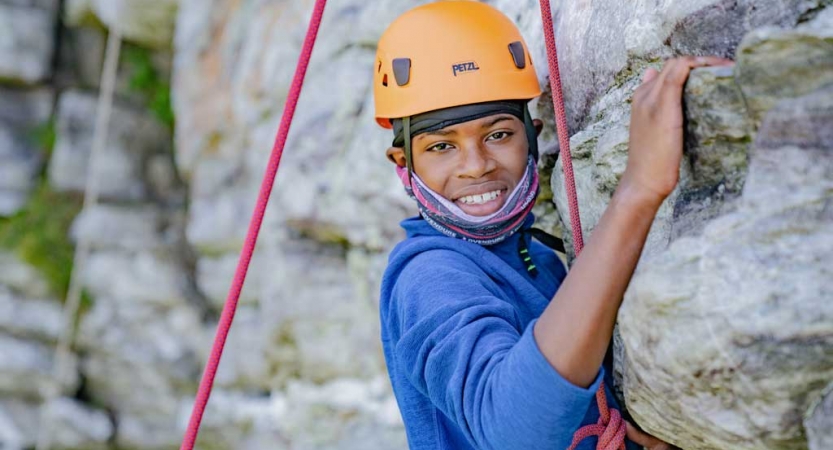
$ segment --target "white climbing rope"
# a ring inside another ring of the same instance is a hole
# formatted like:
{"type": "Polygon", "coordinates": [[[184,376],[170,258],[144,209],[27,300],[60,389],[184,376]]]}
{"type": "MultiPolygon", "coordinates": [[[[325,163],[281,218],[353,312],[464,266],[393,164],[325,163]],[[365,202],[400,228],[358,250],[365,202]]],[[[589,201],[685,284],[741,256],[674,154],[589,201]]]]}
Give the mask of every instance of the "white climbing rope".
{"type": "MultiPolygon", "coordinates": [[[[71,349],[74,333],[76,318],[80,305],[83,283],[83,271],[91,251],[91,243],[88,237],[81,234],[76,246],[68,291],[63,310],[63,326],[57,344],[53,369],[55,377],[54,383],[47,383],[42,393],[43,402],[40,408],[40,415],[36,450],[49,450],[51,442],[49,406],[61,393],[61,387],[72,369],[71,362],[71,349]]],[[[88,161],[83,204],[81,214],[87,213],[97,204],[99,195],[99,184],[96,175],[97,161],[106,144],[121,45],[121,35],[118,29],[111,27],[108,37],[97,107],[92,146],[88,161]]]]}

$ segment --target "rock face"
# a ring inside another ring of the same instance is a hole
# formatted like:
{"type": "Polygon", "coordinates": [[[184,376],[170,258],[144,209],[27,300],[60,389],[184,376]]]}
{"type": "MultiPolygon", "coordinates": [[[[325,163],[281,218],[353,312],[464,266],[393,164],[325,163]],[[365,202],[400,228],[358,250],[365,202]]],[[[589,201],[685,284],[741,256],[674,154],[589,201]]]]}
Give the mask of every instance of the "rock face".
{"type": "MultiPolygon", "coordinates": [[[[146,199],[152,195],[152,188],[146,182],[145,171],[151,156],[169,151],[170,136],[162,126],[148,115],[127,105],[114,105],[111,116],[106,149],[92,169],[100,187],[101,197],[110,200],[135,201],[146,199]]],[[[67,91],[60,96],[57,111],[57,138],[49,169],[50,184],[59,190],[83,192],[85,186],[93,137],[94,118],[96,113],[96,97],[79,91],[67,91]]]]}
{"type": "MultiPolygon", "coordinates": [[[[0,216],[13,215],[39,182],[56,190],[80,192],[86,178],[106,29],[118,27],[126,39],[105,155],[92,173],[102,186],[102,202],[80,214],[67,234],[74,242],[89,242],[93,252],[80,270],[87,300],[78,324],[73,373],[56,402],[42,406],[42,388],[52,383],[53,348],[60,329],[60,303],[41,274],[11,251],[0,251],[0,449],[32,448],[39,431],[51,432],[56,449],[177,449],[237,260],[314,0],[64,0],[60,19],[57,0],[0,0],[0,106],[0,216]],[[169,94],[176,114],[173,142],[166,111],[169,94]],[[31,138],[31,129],[54,138],[54,149],[31,138]],[[46,431],[38,424],[41,405],[51,419],[46,431]]],[[[657,2],[555,1],[553,7],[583,227],[590,236],[627,164],[630,100],[644,69],[679,54],[734,56],[737,67],[694,70],[685,91],[686,146],[679,187],[660,210],[621,314],[617,367],[623,394],[634,418],[648,431],[686,449],[789,449],[830,447],[830,384],[833,379],[830,284],[833,99],[833,9],[829,0],[672,0],[657,2]]],[[[198,443],[200,449],[406,449],[403,426],[386,377],[378,336],[378,287],[389,249],[403,236],[397,222],[416,212],[383,154],[392,136],[374,123],[370,75],[377,39],[388,23],[407,9],[427,1],[347,0],[328,5],[274,190],[198,443]]],[[[549,92],[532,109],[547,124],[541,138],[543,176],[552,178],[535,213],[541,225],[571,238],[549,92]]],[[[536,0],[493,0],[522,28],[543,87],[549,84],[539,8],[536,0]]]]}
{"type": "Polygon", "coordinates": [[[809,416],[806,418],[804,423],[807,434],[809,447],[810,450],[819,450],[833,447],[833,419],[833,396],[830,396],[831,386],[828,386],[825,390],[819,401],[809,412],[809,416]]]}
{"type": "MultiPolygon", "coordinates": [[[[707,223],[700,235],[676,239],[666,252],[644,260],[629,289],[619,319],[625,350],[625,394],[630,412],[643,426],[667,441],[693,449],[729,448],[746,449],[807,448],[802,416],[833,377],[833,312],[827,300],[833,295],[832,251],[833,243],[833,86],[812,89],[816,81],[833,74],[833,63],[809,74],[808,81],[793,89],[778,88],[765,102],[776,105],[765,113],[750,151],[748,174],[735,210],[707,223]],[[808,94],[795,96],[806,88],[808,94]]],[[[763,93],[746,65],[764,58],[779,67],[769,69],[786,73],[803,70],[805,63],[794,56],[777,62],[757,53],[770,46],[761,42],[762,31],[746,37],[739,50],[738,81],[743,92],[763,93]]],[[[823,41],[833,26],[833,8],[809,23],[794,30],[767,33],[777,43],[823,41]]],[[[827,61],[833,54],[833,42],[828,37],[826,51],[827,61]]],[[[816,430],[817,441],[825,438],[816,430]]],[[[807,55],[816,61],[818,53],[807,55]]],[[[761,114],[752,108],[749,115],[761,114]]]]}
{"type": "MultiPolygon", "coordinates": [[[[661,59],[682,54],[736,56],[740,62],[747,56],[736,47],[749,31],[763,28],[771,33],[779,27],[792,27],[830,2],[822,0],[774,0],[770,2],[700,0],[692,2],[665,2],[660,6],[647,2],[624,5],[619,2],[605,0],[598,2],[564,2],[555,7],[558,45],[570,130],[583,230],[587,234],[592,231],[608,202],[626,162],[630,98],[645,67],[661,67],[661,59]]],[[[695,137],[688,142],[689,160],[681,169],[682,181],[678,190],[668,199],[659,213],[646,247],[649,254],[662,251],[671,237],[701,228],[698,221],[722,211],[725,206],[714,205],[736,196],[743,180],[743,148],[752,138],[745,122],[754,123],[756,115],[744,112],[748,92],[738,93],[732,82],[719,72],[713,75],[700,75],[724,80],[722,88],[704,80],[690,83],[686,97],[696,103],[686,105],[690,120],[688,130],[695,137]],[[697,213],[689,223],[678,223],[673,231],[675,215],[697,213]],[[718,143],[707,150],[712,156],[700,155],[703,141],[710,144],[714,138],[718,143]],[[728,186],[717,181],[726,171],[728,186]],[[720,91],[708,93],[702,89],[720,91]]],[[[751,74],[773,74],[768,83],[754,84],[763,97],[778,86],[783,90],[798,89],[811,79],[815,88],[823,84],[823,79],[811,76],[804,80],[781,78],[766,64],[784,59],[770,51],[758,51],[760,62],[749,69],[751,74]]],[[[782,52],[797,60],[791,67],[829,67],[829,61],[815,57],[814,48],[824,48],[827,31],[819,30],[806,44],[797,39],[781,46],[782,52]]],[[[552,172],[552,187],[557,208],[566,218],[567,206],[560,159],[552,172]]],[[[571,247],[570,221],[564,220],[566,244],[571,247]]],[[[553,116],[548,105],[542,104],[541,114],[546,118],[553,116]]],[[[768,33],[760,30],[750,35],[751,40],[760,33],[768,33]]]]}
{"type": "Polygon", "coordinates": [[[20,90],[16,89],[0,88],[0,217],[13,215],[24,205],[35,184],[38,174],[42,168],[45,160],[42,143],[37,141],[50,131],[49,120],[51,115],[53,94],[50,89],[44,88],[20,90]]]}
{"type": "Polygon", "coordinates": [[[58,0],[5,0],[0,3],[0,50],[0,79],[16,84],[30,85],[45,81],[51,74],[51,65],[54,49],[53,31],[58,9],[58,0]]]}
{"type": "MultiPolygon", "coordinates": [[[[295,414],[272,411],[272,432],[303,448],[405,448],[404,435],[395,408],[388,408],[394,399],[385,384],[375,302],[386,250],[401,236],[396,222],[413,209],[383,154],[391,138],[374,124],[367,67],[372,64],[382,16],[391,21],[399,11],[386,2],[342,2],[329,8],[310,66],[276,185],[242,299],[242,303],[216,383],[225,390],[272,391],[272,402],[279,402],[295,414]],[[311,382],[327,386],[354,385],[351,403],[337,406],[326,405],[327,387],[317,388],[311,382]],[[325,417],[316,411],[322,408],[345,412],[343,416],[325,417]],[[374,389],[366,389],[356,380],[374,380],[374,389]],[[294,398],[293,386],[303,386],[306,394],[294,398]]],[[[251,1],[245,9],[233,2],[182,1],[175,38],[174,103],[177,114],[177,164],[189,184],[191,204],[186,233],[188,241],[196,250],[197,286],[217,309],[224,302],[279,117],[295,66],[274,62],[295,60],[306,29],[307,18],[313,2],[268,3],[251,1]],[[223,67],[238,67],[232,74],[223,67]]],[[[264,403],[262,398],[232,395],[226,400],[243,408],[264,403]]],[[[226,425],[223,440],[233,439],[226,425]]],[[[257,441],[259,432],[247,439],[257,441]]]]}
{"type": "MultiPolygon", "coordinates": [[[[12,254],[0,251],[0,362],[0,443],[4,448],[21,449],[34,446],[39,430],[40,409],[43,405],[50,422],[49,429],[55,444],[52,448],[69,449],[105,449],[112,436],[113,422],[104,412],[69,397],[60,397],[45,407],[41,401],[43,392],[56,383],[53,365],[55,344],[62,327],[61,306],[50,294],[47,284],[37,272],[12,254]]],[[[81,379],[77,370],[79,358],[73,357],[70,364],[73,368],[68,378],[62,380],[59,390],[66,395],[74,395],[78,390],[81,379]]]]}
{"type": "Polygon", "coordinates": [[[65,5],[65,14],[67,23],[71,25],[80,25],[94,17],[109,28],[117,27],[126,40],[132,41],[151,48],[164,48],[170,46],[173,34],[173,27],[176,17],[178,0],[66,0],[65,5]]]}

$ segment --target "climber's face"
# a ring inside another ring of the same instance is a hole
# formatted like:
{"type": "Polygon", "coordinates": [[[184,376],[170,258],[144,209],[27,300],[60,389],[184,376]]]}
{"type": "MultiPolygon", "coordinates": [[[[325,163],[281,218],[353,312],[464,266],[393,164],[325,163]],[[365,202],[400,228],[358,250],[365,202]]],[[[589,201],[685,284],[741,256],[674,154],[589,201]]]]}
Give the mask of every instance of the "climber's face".
{"type": "MultiPolygon", "coordinates": [[[[498,211],[504,204],[508,196],[523,177],[527,165],[528,143],[523,122],[511,114],[497,114],[451,126],[435,131],[418,134],[412,140],[413,165],[414,171],[430,189],[453,202],[466,213],[475,216],[484,216],[498,211]]],[[[388,157],[401,167],[405,167],[406,163],[403,148],[391,147],[388,151],[388,157]]],[[[534,122],[536,128],[540,133],[541,123],[537,118],[534,122]]]]}

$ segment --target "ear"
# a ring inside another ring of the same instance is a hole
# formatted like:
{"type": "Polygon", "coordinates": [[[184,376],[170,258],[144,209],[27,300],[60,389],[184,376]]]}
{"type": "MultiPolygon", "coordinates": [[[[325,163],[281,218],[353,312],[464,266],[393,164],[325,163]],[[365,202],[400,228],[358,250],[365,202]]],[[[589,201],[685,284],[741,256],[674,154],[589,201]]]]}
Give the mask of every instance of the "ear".
{"type": "Polygon", "coordinates": [[[404,148],[400,147],[391,147],[386,150],[386,155],[389,160],[395,164],[400,167],[406,167],[406,160],[404,150],[404,148]]]}
{"type": "Polygon", "coordinates": [[[543,122],[539,119],[533,119],[533,123],[534,127],[536,130],[536,137],[540,136],[541,131],[542,133],[543,126],[543,122]]]}

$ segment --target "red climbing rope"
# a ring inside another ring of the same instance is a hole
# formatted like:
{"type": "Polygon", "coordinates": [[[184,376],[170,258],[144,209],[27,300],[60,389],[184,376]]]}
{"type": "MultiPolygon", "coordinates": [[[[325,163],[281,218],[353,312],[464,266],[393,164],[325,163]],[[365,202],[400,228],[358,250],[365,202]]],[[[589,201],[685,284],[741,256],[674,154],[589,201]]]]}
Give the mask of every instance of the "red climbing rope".
{"type": "MultiPolygon", "coordinates": [[[[550,2],[546,0],[540,0],[543,28],[547,52],[554,111],[560,148],[560,155],[562,162],[565,179],[565,188],[567,193],[575,256],[579,255],[583,248],[583,237],[570,150],[568,129],[559,69],[550,2]]],[[[600,418],[596,424],[586,426],[577,431],[574,436],[573,443],[569,450],[573,450],[577,445],[587,437],[598,436],[599,440],[596,449],[601,450],[619,450],[625,448],[626,425],[618,410],[608,408],[607,399],[603,382],[596,394],[600,418]]]]}
{"type": "Polygon", "coordinates": [[[596,424],[587,425],[579,429],[575,434],[571,445],[567,450],[574,450],[580,442],[589,437],[598,436],[597,449],[609,450],[626,450],[625,443],[626,427],[619,411],[608,407],[604,389],[604,384],[603,382],[596,394],[596,398],[598,403],[600,416],[596,424]]]}
{"type": "Polygon", "coordinates": [[[253,253],[275,178],[303,84],[305,76],[326,5],[326,0],[316,0],[310,23],[284,109],[280,125],[261,186],[256,206],[251,219],[234,278],[227,297],[218,326],[210,356],[204,371],[190,419],[180,450],[192,450],[197,437],[202,417],[209,398],[226,339],[232,323],[249,264],[253,253]]]}
{"type": "Polygon", "coordinates": [[[540,0],[542,20],[549,67],[549,76],[558,136],[560,148],[560,155],[562,162],[565,179],[564,183],[567,193],[574,246],[576,256],[580,253],[583,247],[583,238],[571,156],[567,121],[560,76],[550,4],[549,0],[540,0]]]}
{"type": "MultiPolygon", "coordinates": [[[[208,401],[227,337],[231,326],[265,212],[302,87],[306,72],[324,12],[326,0],[316,0],[310,23],[284,110],[282,118],[249,227],[233,281],[222,312],[211,353],[203,374],[190,419],[180,450],[193,450],[203,415],[208,401]]],[[[583,247],[583,241],[569,143],[566,118],[549,0],[540,0],[549,65],[550,77],[560,150],[565,176],[565,185],[568,197],[575,252],[577,256],[583,247]]],[[[625,424],[617,410],[608,408],[603,383],[596,395],[601,417],[596,424],[585,426],[575,434],[571,449],[575,448],[583,439],[593,436],[599,436],[598,450],[624,450],[625,424]]]]}

